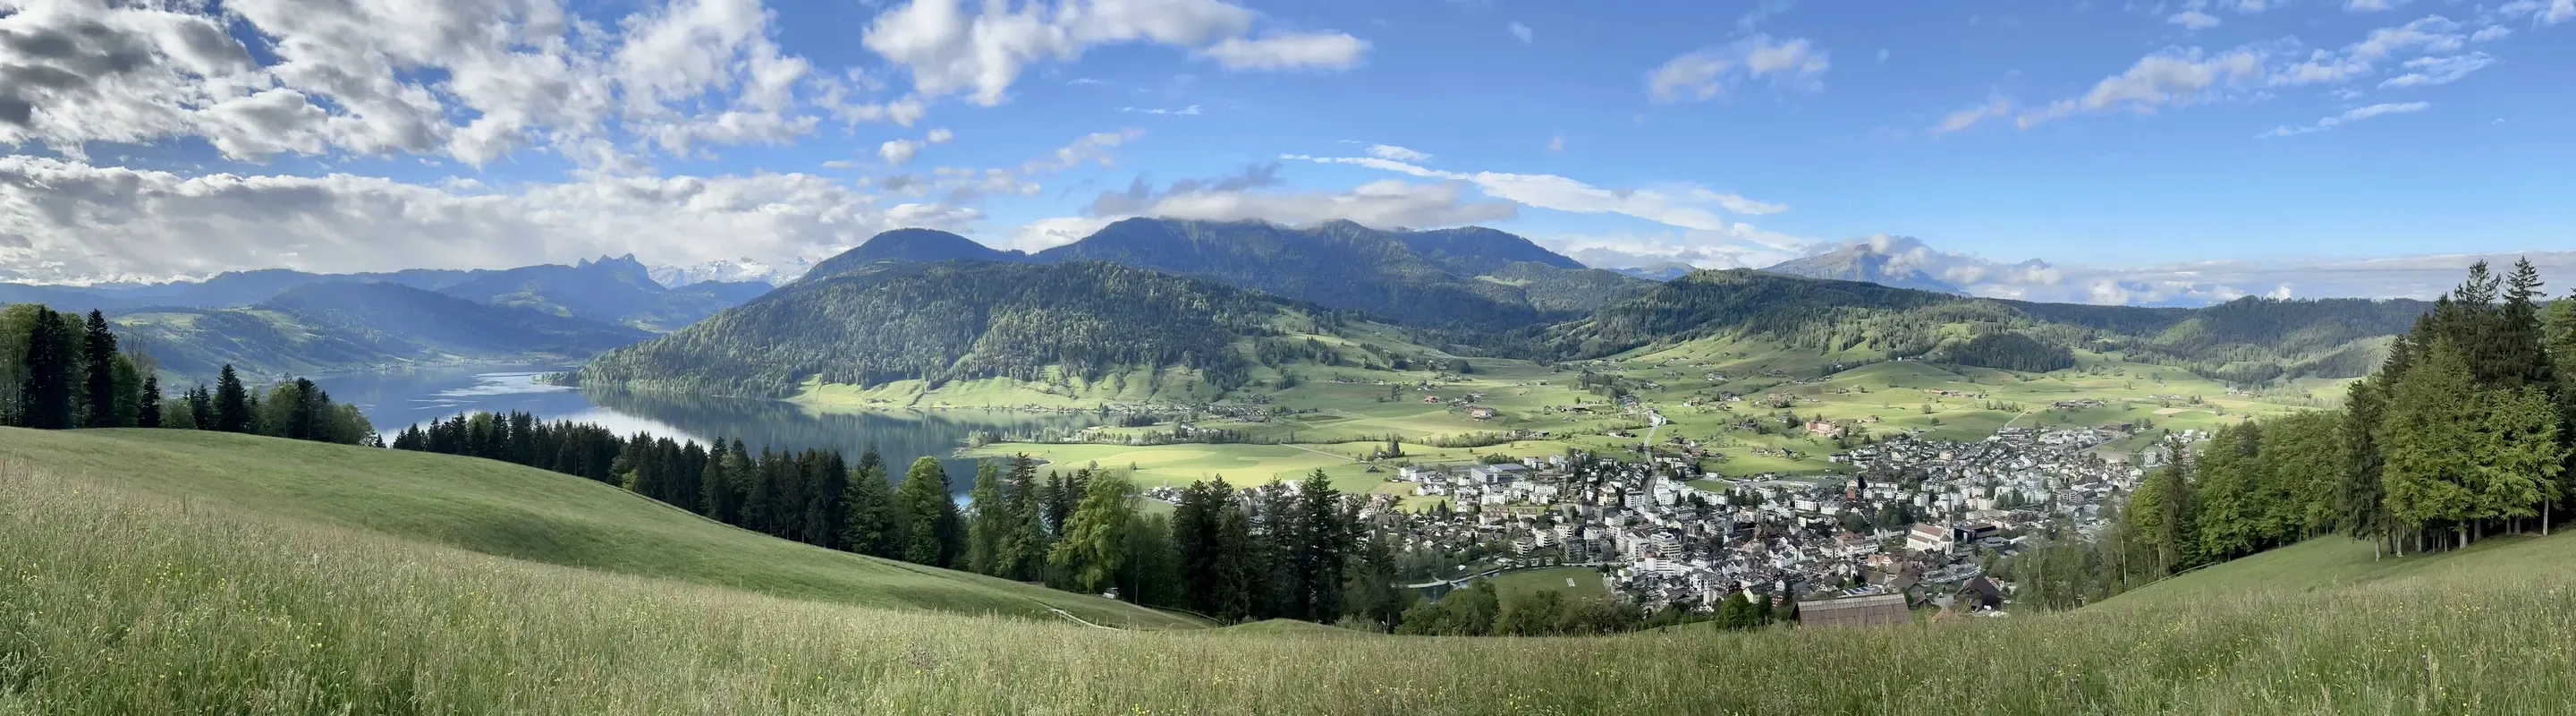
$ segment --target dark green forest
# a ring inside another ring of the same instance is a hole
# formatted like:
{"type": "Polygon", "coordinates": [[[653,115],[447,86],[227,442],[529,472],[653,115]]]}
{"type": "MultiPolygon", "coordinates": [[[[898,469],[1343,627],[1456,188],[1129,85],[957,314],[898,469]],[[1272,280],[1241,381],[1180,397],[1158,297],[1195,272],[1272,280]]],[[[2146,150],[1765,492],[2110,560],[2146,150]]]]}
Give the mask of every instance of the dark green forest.
{"type": "Polygon", "coordinates": [[[111,428],[161,428],[214,430],[346,444],[379,444],[373,427],[355,406],[333,402],[327,393],[305,378],[280,381],[263,394],[248,387],[230,364],[220,367],[215,387],[200,385],[166,398],[151,354],[123,345],[102,312],[93,311],[85,318],[31,303],[0,307],[0,383],[10,389],[0,394],[0,424],[35,429],[111,428]]]}
{"type": "Polygon", "coordinates": [[[1247,381],[1248,362],[1234,344],[1239,337],[1269,335],[1294,304],[1218,284],[1102,262],[1050,264],[952,262],[918,266],[911,270],[835,276],[799,284],[661,338],[602,354],[579,372],[581,382],[647,390],[772,397],[792,395],[807,379],[867,386],[914,378],[942,381],[1000,377],[1039,381],[1053,365],[1087,378],[1135,368],[1181,367],[1201,372],[1203,381],[1230,390],[1247,381]]]}

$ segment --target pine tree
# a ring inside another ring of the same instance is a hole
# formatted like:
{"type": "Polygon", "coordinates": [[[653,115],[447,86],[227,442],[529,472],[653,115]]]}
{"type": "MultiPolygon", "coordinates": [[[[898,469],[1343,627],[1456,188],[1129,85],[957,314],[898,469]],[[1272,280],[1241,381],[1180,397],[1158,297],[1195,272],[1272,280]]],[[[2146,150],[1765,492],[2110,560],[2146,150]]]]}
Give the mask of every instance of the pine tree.
{"type": "Polygon", "coordinates": [[[1002,470],[997,460],[979,461],[969,501],[973,511],[969,519],[969,530],[965,564],[968,571],[992,575],[1003,575],[1002,555],[1003,543],[1014,527],[1010,506],[1005,502],[1002,470]]]}
{"type": "Polygon", "coordinates": [[[842,550],[883,557],[899,557],[895,546],[897,533],[891,487],[883,463],[874,449],[870,447],[849,479],[844,499],[844,508],[847,518],[842,535],[842,550]]]}
{"type": "Polygon", "coordinates": [[[1319,468],[1299,485],[1296,521],[1302,523],[1293,546],[1297,573],[1294,577],[1299,588],[1297,610],[1304,618],[1328,623],[1339,616],[1343,601],[1342,592],[1345,562],[1352,528],[1345,522],[1339,493],[1332,487],[1326,474],[1319,468]]]}
{"type": "Polygon", "coordinates": [[[86,384],[83,426],[96,428],[122,427],[118,422],[119,409],[115,387],[115,359],[118,354],[116,337],[101,312],[95,309],[88,314],[83,345],[83,355],[86,364],[84,372],[86,384]]]}
{"type": "Polygon", "coordinates": [[[2385,413],[2385,387],[2375,379],[2356,382],[2350,390],[2345,409],[2339,414],[2335,438],[2339,456],[2334,473],[2341,479],[2335,492],[2338,531],[2353,538],[2374,541],[2376,557],[2384,548],[2391,533],[2392,519],[2387,510],[2383,480],[2384,463],[2378,436],[2385,413]]]}
{"type": "Polygon", "coordinates": [[[253,419],[252,408],[249,393],[230,364],[225,364],[221,370],[212,403],[214,429],[222,432],[245,433],[251,431],[253,419]]]}
{"type": "Polygon", "coordinates": [[[1024,453],[1014,455],[1004,488],[1009,531],[1004,535],[997,559],[1000,563],[999,576],[1016,580],[1027,581],[1035,578],[1043,566],[1051,545],[1042,521],[1040,498],[1041,487],[1033,458],[1024,453]]]}
{"type": "Polygon", "coordinates": [[[949,542],[948,525],[954,506],[946,489],[945,469],[937,459],[926,456],[917,459],[906,471],[905,480],[897,487],[894,499],[900,546],[900,558],[913,563],[945,567],[955,552],[949,542]]]}
{"type": "Polygon", "coordinates": [[[69,321],[60,314],[39,305],[29,325],[19,394],[18,425],[39,429],[66,429],[77,427],[80,407],[74,388],[79,368],[79,343],[69,321]]]}
{"type": "Polygon", "coordinates": [[[139,427],[150,428],[163,428],[163,416],[161,404],[161,392],[156,375],[145,375],[142,387],[137,396],[136,405],[137,423],[139,427]]]}

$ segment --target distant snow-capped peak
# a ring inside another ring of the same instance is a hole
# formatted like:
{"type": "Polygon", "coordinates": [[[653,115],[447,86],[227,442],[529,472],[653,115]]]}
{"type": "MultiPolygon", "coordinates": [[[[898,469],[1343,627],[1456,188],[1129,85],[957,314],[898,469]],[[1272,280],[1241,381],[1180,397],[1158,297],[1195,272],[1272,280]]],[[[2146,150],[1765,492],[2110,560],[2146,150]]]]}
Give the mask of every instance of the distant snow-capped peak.
{"type": "Polygon", "coordinates": [[[741,282],[747,281],[781,285],[800,277],[812,267],[813,262],[804,258],[796,258],[773,262],[766,262],[747,257],[733,259],[717,260],[691,266],[657,266],[650,269],[650,277],[666,287],[674,288],[710,281],[741,282]]]}

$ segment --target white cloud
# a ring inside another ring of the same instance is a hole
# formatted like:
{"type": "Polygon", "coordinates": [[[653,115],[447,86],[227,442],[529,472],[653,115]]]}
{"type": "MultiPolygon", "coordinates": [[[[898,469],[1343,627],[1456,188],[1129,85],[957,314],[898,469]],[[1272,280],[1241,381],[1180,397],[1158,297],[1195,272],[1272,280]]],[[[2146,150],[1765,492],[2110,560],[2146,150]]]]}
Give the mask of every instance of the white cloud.
{"type": "Polygon", "coordinates": [[[2528,17],[2536,25],[2552,25],[2576,18],[2576,0],[2514,0],[2499,6],[2498,12],[2509,17],[2528,17]]]}
{"type": "Polygon", "coordinates": [[[2300,127],[2280,126],[2261,134],[2258,138],[2283,137],[2328,130],[2340,125],[2389,114],[2418,112],[2429,108],[2430,104],[2426,102],[2410,102],[2406,103],[2384,103],[2355,108],[2338,114],[2320,119],[2314,124],[2300,127]]]}
{"type": "Polygon", "coordinates": [[[2045,107],[2022,112],[2016,121],[2024,127],[2081,113],[2127,110],[2145,113],[2166,105],[2184,105],[2211,100],[2232,90],[2257,83],[2265,76],[2262,53],[2242,48],[2212,55],[2196,48],[2171,49],[2143,58],[2123,73],[2097,82],[2085,95],[2053,102],[2045,107]]]}
{"type": "Polygon", "coordinates": [[[2345,0],[2344,9],[2353,12],[2373,12],[2390,10],[2407,3],[2410,0],[2345,0]]]}
{"type": "Polygon", "coordinates": [[[1273,33],[1257,40],[1247,38],[1259,14],[1221,0],[1066,0],[1012,5],[993,1],[971,11],[959,0],[915,0],[880,15],[862,35],[861,44],[911,73],[914,92],[927,99],[959,93],[984,107],[999,104],[1027,65],[1042,60],[1071,61],[1093,46],[1140,42],[1183,48],[1217,60],[1228,69],[1345,68],[1358,64],[1368,44],[1341,33],[1273,33]]]}
{"type": "Polygon", "coordinates": [[[476,183],[442,182],[443,187],[337,173],[318,177],[217,174],[191,176],[20,155],[0,158],[0,235],[24,237],[25,246],[0,245],[0,265],[34,280],[64,281],[107,276],[174,277],[241,269],[279,267],[328,272],[439,268],[493,268],[632,252],[652,263],[684,265],[737,256],[814,257],[843,249],[883,230],[913,225],[962,230],[981,215],[972,208],[919,202],[886,208],[841,180],[801,173],[700,177],[617,177],[596,175],[562,183],[528,185],[513,193],[494,193],[476,183]]]}
{"type": "Polygon", "coordinates": [[[2217,17],[2201,11],[2194,9],[2176,13],[2167,17],[2167,22],[2180,26],[2188,30],[2202,30],[2221,25],[2221,20],[2217,17]]]}
{"type": "Polygon", "coordinates": [[[1464,173],[1430,169],[1398,161],[1371,157],[1316,157],[1301,155],[1282,155],[1283,160],[1362,166],[1420,177],[1470,183],[1487,195],[1539,208],[1580,213],[1610,213],[1627,215],[1682,228],[1716,231],[1728,229],[1730,225],[1707,205],[1741,213],[1764,214],[1785,211],[1788,207],[1695,187],[1606,189],[1558,175],[1485,172],[1464,173]]]}
{"type": "Polygon", "coordinates": [[[2460,79],[2472,72],[2493,64],[2496,60],[2482,52],[2474,52],[2469,54],[2445,57],[2426,57],[2409,60],[2401,65],[2408,73],[2382,81],[2380,87],[2408,87],[2446,84],[2460,79]]]}
{"type": "MultiPolygon", "coordinates": [[[[2276,89],[2314,85],[2344,85],[2373,74],[2392,58],[2415,55],[2401,65],[2409,73],[2383,82],[2383,86],[2400,87],[2450,82],[2493,61],[2482,53],[2446,57],[2473,40],[2459,22],[2434,14],[2399,25],[2374,29],[2359,41],[2334,49],[2306,49],[2294,38],[2213,51],[2198,47],[2169,47],[2143,57],[2122,73],[2098,81],[2083,94],[2021,109],[2014,119],[2022,128],[2082,114],[2119,112],[2152,113],[2165,108],[2269,96],[2276,89]]],[[[1947,115],[1933,130],[1935,134],[1958,131],[1994,117],[2018,104],[2008,99],[1997,99],[1947,115]]],[[[2353,87],[2335,87],[2327,91],[2346,100],[2359,94],[2353,87]]],[[[2197,12],[2198,4],[2186,3],[2185,12],[2197,12]]]]}
{"type": "Polygon", "coordinates": [[[771,16],[754,0],[673,0],[651,3],[608,26],[574,16],[555,0],[453,0],[449,2],[238,0],[214,6],[198,2],[142,3],[47,2],[0,17],[0,31],[20,40],[0,45],[0,142],[44,146],[76,158],[92,142],[143,143],[175,138],[204,139],[229,158],[260,162],[280,154],[433,155],[480,167],[526,147],[546,147],[587,167],[633,169],[633,152],[650,145],[676,156],[696,156],[712,145],[785,142],[811,132],[820,116],[863,113],[840,105],[847,89],[839,80],[815,74],[805,59],[784,54],[769,37],[771,16]]]}
{"type": "Polygon", "coordinates": [[[934,128],[927,133],[924,140],[933,144],[945,143],[953,139],[954,135],[952,131],[946,128],[934,128]]]}
{"type": "Polygon", "coordinates": [[[1641,268],[1678,263],[1706,269],[1763,268],[1805,255],[1814,241],[1757,229],[1745,224],[1734,224],[1715,230],[1689,230],[1636,234],[1568,234],[1534,235],[1530,239],[1595,268],[1641,268]]]}
{"type": "Polygon", "coordinates": [[[1193,104],[1179,109],[1123,107],[1119,110],[1125,112],[1158,115],[1181,116],[1197,116],[1203,111],[1200,105],[1193,104]]]}
{"type": "Polygon", "coordinates": [[[1941,122],[1932,129],[1934,135],[1962,131],[1986,119],[2004,117],[2010,113],[2012,106],[2008,99],[1997,98],[1980,105],[1952,112],[1945,116],[1941,122]]]}
{"type": "Polygon", "coordinates": [[[1524,44],[1533,43],[1534,35],[1532,28],[1517,21],[1507,23],[1506,30],[1524,44]]]}
{"type": "Polygon", "coordinates": [[[913,140],[888,140],[879,146],[878,155],[890,165],[899,165],[907,163],[916,156],[923,145],[913,140]]]}
{"type": "Polygon", "coordinates": [[[1366,54],[1369,43],[1347,34],[1328,32],[1324,33],[1277,33],[1258,39],[1228,38],[1199,52],[1201,56],[1213,58],[1228,69],[1261,69],[1268,70],[1301,68],[1346,69],[1358,66],[1366,54]]]}
{"type": "Polygon", "coordinates": [[[1381,144],[1374,144],[1365,149],[1369,155],[1383,159],[1410,162],[1418,162],[1429,159],[1432,155],[1400,146],[1381,144]]]}
{"type": "Polygon", "coordinates": [[[1769,78],[1776,83],[1811,90],[1821,89],[1821,75],[1830,68],[1829,53],[1814,48],[1809,40],[1800,37],[1777,42],[1768,35],[1757,34],[1723,47],[1693,52],[1674,57],[1648,74],[1646,84],[1650,98],[1659,103],[1713,99],[1725,93],[1729,87],[1746,78],[1769,78]]]}

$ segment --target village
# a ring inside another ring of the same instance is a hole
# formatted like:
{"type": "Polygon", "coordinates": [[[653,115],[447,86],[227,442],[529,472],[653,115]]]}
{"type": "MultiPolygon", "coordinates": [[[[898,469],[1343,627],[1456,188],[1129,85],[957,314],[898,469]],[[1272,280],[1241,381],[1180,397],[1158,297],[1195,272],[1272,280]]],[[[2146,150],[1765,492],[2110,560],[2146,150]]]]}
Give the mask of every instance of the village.
{"type": "Polygon", "coordinates": [[[2198,437],[2188,430],[2135,455],[2113,455],[2096,448],[2130,434],[2126,425],[2104,428],[2004,428],[1980,442],[1926,440],[1902,435],[1835,453],[1829,459],[1850,469],[1844,480],[1757,473],[1741,477],[1705,472],[1695,460],[1660,454],[1647,461],[1618,461],[1579,451],[1491,464],[1404,466],[1393,477],[1418,495],[1446,497],[1434,510],[1406,512],[1380,494],[1367,515],[1403,535],[1406,553],[1450,556],[1412,587],[1439,590],[1508,571],[1575,566],[1595,568],[1607,590],[1632,597],[1651,610],[1675,605],[1708,610],[1730,595],[1797,603],[1802,620],[1855,624],[1903,623],[1915,607],[1998,615],[2013,586],[1987,573],[1995,560],[2024,550],[2054,527],[2090,537],[2106,523],[2105,508],[2135,487],[2147,469],[2172,458],[2173,447],[2198,437]]]}

